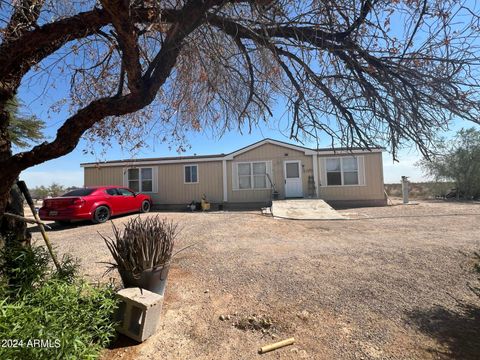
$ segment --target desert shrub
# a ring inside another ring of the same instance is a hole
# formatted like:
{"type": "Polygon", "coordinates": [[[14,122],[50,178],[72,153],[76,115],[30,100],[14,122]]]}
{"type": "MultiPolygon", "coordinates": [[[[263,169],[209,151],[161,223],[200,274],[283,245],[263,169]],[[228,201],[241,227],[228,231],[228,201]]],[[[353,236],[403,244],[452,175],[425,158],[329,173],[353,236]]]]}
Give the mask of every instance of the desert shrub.
{"type": "Polygon", "coordinates": [[[2,284],[0,291],[0,317],[0,340],[0,359],[92,359],[97,358],[99,351],[107,345],[115,334],[115,325],[112,318],[117,303],[112,286],[103,285],[93,286],[80,279],[76,274],[77,264],[71,257],[64,257],[62,272],[52,271],[48,264],[44,248],[33,248],[17,248],[7,249],[1,252],[2,258],[0,270],[2,284]]]}
{"type": "Polygon", "coordinates": [[[480,198],[480,131],[474,128],[468,129],[461,129],[454,138],[448,141],[444,139],[435,145],[436,149],[434,155],[427,159],[422,160],[418,163],[423,169],[426,174],[433,177],[436,181],[453,181],[457,190],[457,195],[459,198],[472,199],[480,198]]]}
{"type": "Polygon", "coordinates": [[[178,234],[178,224],[156,216],[143,219],[139,217],[129,220],[125,225],[123,231],[117,229],[112,222],[114,239],[101,235],[116,262],[110,268],[117,268],[137,274],[145,270],[163,266],[169,263],[171,259],[175,240],[178,234]]]}
{"type": "Polygon", "coordinates": [[[437,182],[433,182],[431,186],[431,190],[430,190],[432,197],[437,198],[446,198],[453,188],[455,188],[455,183],[451,182],[443,181],[439,181],[437,182]]]}

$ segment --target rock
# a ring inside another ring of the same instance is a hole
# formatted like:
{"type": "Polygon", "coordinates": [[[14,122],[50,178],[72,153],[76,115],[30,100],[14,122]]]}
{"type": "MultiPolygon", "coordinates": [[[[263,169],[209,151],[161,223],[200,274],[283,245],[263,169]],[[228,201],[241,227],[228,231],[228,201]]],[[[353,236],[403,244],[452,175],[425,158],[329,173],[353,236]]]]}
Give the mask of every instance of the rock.
{"type": "Polygon", "coordinates": [[[225,321],[226,319],[227,318],[223,315],[220,315],[219,318],[221,321],[225,321]]]}
{"type": "Polygon", "coordinates": [[[230,320],[231,318],[231,316],[230,315],[226,315],[225,318],[226,320],[230,320]]]}
{"type": "Polygon", "coordinates": [[[209,293],[209,290],[207,289],[203,292],[205,293],[209,293]]]}
{"type": "Polygon", "coordinates": [[[300,350],[299,353],[300,358],[308,358],[308,352],[307,354],[306,350],[300,350]]]}
{"type": "Polygon", "coordinates": [[[306,310],[303,310],[301,313],[297,314],[297,318],[298,317],[303,320],[306,321],[310,317],[310,313],[306,310]]]}

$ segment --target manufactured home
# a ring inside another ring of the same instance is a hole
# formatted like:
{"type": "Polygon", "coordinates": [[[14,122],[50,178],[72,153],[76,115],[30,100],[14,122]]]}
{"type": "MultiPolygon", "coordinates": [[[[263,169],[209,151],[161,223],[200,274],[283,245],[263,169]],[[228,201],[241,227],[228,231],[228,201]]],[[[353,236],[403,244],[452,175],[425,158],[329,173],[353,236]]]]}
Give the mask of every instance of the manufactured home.
{"type": "Polygon", "coordinates": [[[304,198],[320,198],[337,207],[364,206],[381,206],[386,204],[383,178],[382,149],[361,150],[357,149],[312,149],[271,139],[266,139],[227,154],[120,160],[80,164],[84,169],[84,186],[112,185],[125,186],[135,191],[151,195],[154,205],[158,208],[181,208],[194,201],[199,201],[204,193],[209,202],[222,208],[248,208],[268,206],[273,199],[304,198]]]}

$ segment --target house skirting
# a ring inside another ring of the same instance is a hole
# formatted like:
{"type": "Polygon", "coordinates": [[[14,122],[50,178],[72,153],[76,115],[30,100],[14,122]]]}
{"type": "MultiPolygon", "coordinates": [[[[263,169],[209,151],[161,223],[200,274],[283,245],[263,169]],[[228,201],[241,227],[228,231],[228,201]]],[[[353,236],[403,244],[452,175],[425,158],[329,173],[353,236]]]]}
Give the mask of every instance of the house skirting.
{"type": "MultiPolygon", "coordinates": [[[[223,210],[234,211],[259,210],[264,207],[271,207],[271,201],[266,201],[264,202],[254,202],[232,203],[210,203],[210,211],[219,211],[223,210]]],[[[153,204],[152,210],[157,211],[188,211],[187,204],[153,204]]]]}
{"type": "MultiPolygon", "coordinates": [[[[329,205],[336,209],[356,208],[363,207],[370,207],[387,206],[387,199],[367,199],[365,200],[325,200],[329,205]]],[[[211,203],[211,211],[222,211],[220,210],[236,211],[259,210],[264,207],[271,207],[271,201],[263,201],[265,202],[219,203],[211,203]]],[[[187,211],[187,204],[153,204],[152,209],[156,211],[187,211]]]]}
{"type": "Polygon", "coordinates": [[[329,205],[336,209],[356,208],[363,207],[370,207],[387,206],[387,198],[383,199],[378,199],[356,200],[325,200],[329,205]]]}

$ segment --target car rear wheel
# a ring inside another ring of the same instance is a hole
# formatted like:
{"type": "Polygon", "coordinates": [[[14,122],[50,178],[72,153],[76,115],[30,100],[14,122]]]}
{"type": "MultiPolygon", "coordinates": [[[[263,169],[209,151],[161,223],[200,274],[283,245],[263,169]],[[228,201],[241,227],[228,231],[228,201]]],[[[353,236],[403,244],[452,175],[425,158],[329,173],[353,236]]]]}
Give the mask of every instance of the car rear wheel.
{"type": "Polygon", "coordinates": [[[93,220],[94,223],[103,223],[107,221],[110,217],[110,209],[106,206],[99,206],[95,211],[94,213],[93,220]]]}
{"type": "Polygon", "coordinates": [[[141,211],[142,213],[146,213],[150,211],[151,205],[149,201],[145,200],[144,202],[143,200],[141,207],[141,211]]]}

